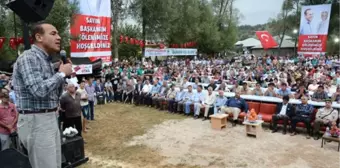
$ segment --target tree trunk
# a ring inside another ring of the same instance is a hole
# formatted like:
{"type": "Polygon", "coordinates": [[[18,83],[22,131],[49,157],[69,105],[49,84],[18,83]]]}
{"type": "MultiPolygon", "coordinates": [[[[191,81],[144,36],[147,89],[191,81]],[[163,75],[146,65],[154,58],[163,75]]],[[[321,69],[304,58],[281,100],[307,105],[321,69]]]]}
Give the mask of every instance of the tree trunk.
{"type": "Polygon", "coordinates": [[[117,60],[119,59],[118,48],[118,41],[117,43],[118,35],[118,31],[119,17],[121,10],[121,0],[112,0],[111,3],[112,3],[111,6],[113,10],[112,14],[113,14],[112,24],[113,26],[112,40],[113,50],[113,56],[115,60],[117,60]]]}
{"type": "Polygon", "coordinates": [[[284,38],[287,28],[286,24],[286,20],[288,15],[288,11],[285,11],[284,17],[283,20],[283,29],[280,39],[280,41],[278,49],[278,53],[280,56],[281,50],[281,48],[284,38]]]}
{"type": "Polygon", "coordinates": [[[142,35],[143,41],[145,44],[143,45],[142,52],[142,58],[144,58],[145,52],[146,36],[146,20],[144,16],[146,11],[145,12],[146,8],[144,0],[142,3],[143,3],[142,6],[142,35]]]}

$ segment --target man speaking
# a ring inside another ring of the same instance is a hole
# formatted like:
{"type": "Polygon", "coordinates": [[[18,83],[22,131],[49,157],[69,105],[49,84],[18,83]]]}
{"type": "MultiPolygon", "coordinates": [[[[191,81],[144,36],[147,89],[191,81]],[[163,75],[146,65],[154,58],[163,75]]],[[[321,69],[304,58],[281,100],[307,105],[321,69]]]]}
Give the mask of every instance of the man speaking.
{"type": "Polygon", "coordinates": [[[33,168],[61,168],[61,150],[60,133],[58,127],[57,116],[56,112],[59,104],[59,98],[61,95],[65,76],[69,76],[72,72],[72,67],[71,63],[63,64],[62,62],[59,68],[59,72],[55,72],[53,65],[51,61],[51,57],[60,51],[60,47],[61,39],[56,28],[52,25],[44,22],[40,22],[32,26],[31,34],[34,43],[31,49],[26,51],[19,57],[14,66],[13,75],[13,85],[17,100],[16,105],[19,113],[18,124],[18,132],[20,141],[28,151],[28,157],[33,168]]]}

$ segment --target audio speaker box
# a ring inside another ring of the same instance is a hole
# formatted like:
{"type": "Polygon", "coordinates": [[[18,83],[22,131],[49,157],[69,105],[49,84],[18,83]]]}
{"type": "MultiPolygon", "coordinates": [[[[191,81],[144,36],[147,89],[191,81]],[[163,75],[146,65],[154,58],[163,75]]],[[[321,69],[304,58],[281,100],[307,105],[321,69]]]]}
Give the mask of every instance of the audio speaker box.
{"type": "Polygon", "coordinates": [[[49,14],[53,6],[54,2],[54,0],[11,0],[10,2],[6,4],[12,11],[18,15],[21,19],[27,23],[36,22],[44,20],[49,14]]]}
{"type": "Polygon", "coordinates": [[[62,167],[66,168],[79,166],[80,165],[88,161],[88,158],[85,158],[84,143],[83,138],[79,136],[78,136],[71,138],[67,138],[62,144],[62,153],[64,158],[63,159],[63,163],[62,167]]]}
{"type": "Polygon", "coordinates": [[[32,168],[29,161],[28,157],[25,155],[16,150],[16,149],[11,148],[0,152],[0,167],[3,168],[32,168]]]}

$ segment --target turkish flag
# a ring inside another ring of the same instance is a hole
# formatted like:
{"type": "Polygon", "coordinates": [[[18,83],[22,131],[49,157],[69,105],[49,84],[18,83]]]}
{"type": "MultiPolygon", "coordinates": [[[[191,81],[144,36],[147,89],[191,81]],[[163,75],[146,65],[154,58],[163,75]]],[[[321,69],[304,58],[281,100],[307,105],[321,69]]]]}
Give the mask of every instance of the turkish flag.
{"type": "Polygon", "coordinates": [[[135,42],[134,38],[130,38],[130,44],[134,45],[135,43],[133,42],[135,42]]]}
{"type": "Polygon", "coordinates": [[[120,43],[123,43],[123,38],[124,38],[121,34],[119,39],[120,41],[120,43]]]}
{"type": "Polygon", "coordinates": [[[272,48],[278,46],[278,45],[271,35],[268,31],[256,31],[256,34],[259,39],[261,43],[263,48],[266,49],[272,48]]]}
{"type": "Polygon", "coordinates": [[[15,50],[16,50],[17,44],[18,46],[17,38],[10,38],[9,44],[12,49],[15,50]]]}
{"type": "Polygon", "coordinates": [[[5,37],[0,37],[0,50],[2,48],[4,43],[6,39],[5,37]]]}

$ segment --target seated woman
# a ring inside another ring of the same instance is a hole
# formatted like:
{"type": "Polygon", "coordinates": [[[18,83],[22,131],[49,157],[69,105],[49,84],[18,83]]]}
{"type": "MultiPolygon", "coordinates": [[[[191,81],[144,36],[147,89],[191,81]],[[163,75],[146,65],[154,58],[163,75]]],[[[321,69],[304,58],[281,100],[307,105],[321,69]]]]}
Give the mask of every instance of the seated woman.
{"type": "Polygon", "coordinates": [[[252,95],[261,96],[263,96],[264,95],[260,84],[258,83],[256,83],[256,85],[253,91],[252,90],[252,95]]]}

